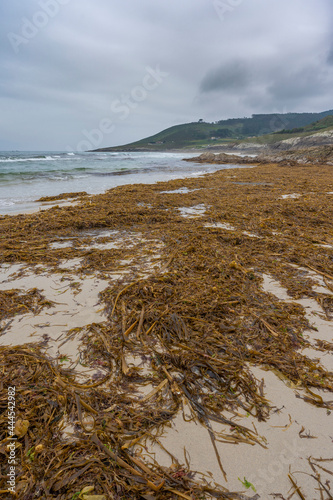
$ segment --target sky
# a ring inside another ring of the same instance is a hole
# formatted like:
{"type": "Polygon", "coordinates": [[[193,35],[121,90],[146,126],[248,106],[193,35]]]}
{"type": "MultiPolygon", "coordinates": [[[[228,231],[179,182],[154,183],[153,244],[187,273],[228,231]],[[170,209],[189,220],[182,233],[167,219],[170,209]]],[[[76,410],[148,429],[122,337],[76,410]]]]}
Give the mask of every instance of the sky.
{"type": "Polygon", "coordinates": [[[250,116],[254,113],[316,112],[333,109],[333,4],[332,0],[141,0],[1,0],[0,9],[0,150],[78,151],[124,144],[149,136],[175,124],[204,120],[210,122],[227,118],[250,116]]]}

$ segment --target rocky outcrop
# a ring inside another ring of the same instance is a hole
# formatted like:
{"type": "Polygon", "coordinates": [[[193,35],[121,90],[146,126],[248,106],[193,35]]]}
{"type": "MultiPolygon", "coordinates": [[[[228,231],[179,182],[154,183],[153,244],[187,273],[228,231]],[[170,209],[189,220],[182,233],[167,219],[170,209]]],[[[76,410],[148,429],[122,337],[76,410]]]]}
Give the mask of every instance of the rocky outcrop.
{"type": "Polygon", "coordinates": [[[228,164],[261,164],[276,163],[281,165],[294,166],[298,164],[324,164],[333,165],[333,146],[323,146],[294,150],[284,151],[282,150],[277,153],[276,151],[265,152],[265,154],[260,154],[254,157],[248,156],[241,156],[232,154],[220,153],[204,153],[197,157],[187,159],[184,161],[193,161],[201,163],[228,164]]]}
{"type": "Polygon", "coordinates": [[[210,152],[206,152],[197,157],[189,158],[184,161],[194,161],[200,163],[215,163],[219,164],[248,163],[257,163],[256,158],[223,153],[217,153],[215,154],[210,152]]]}
{"type": "Polygon", "coordinates": [[[262,143],[257,143],[243,142],[234,146],[233,149],[242,151],[246,152],[257,152],[261,150],[267,149],[268,146],[267,145],[262,143]]]}
{"type": "Polygon", "coordinates": [[[284,140],[271,145],[270,148],[272,150],[296,150],[313,147],[328,146],[333,146],[333,129],[328,131],[322,132],[306,136],[300,137],[296,137],[284,140]]]}
{"type": "Polygon", "coordinates": [[[253,143],[247,142],[235,143],[222,146],[209,147],[209,150],[217,152],[226,151],[233,153],[253,154],[260,155],[270,155],[274,153],[284,154],[284,152],[289,152],[292,154],[297,151],[313,148],[320,148],[325,146],[329,146],[333,147],[333,128],[322,132],[318,132],[307,136],[302,136],[292,137],[288,139],[270,144],[260,143],[253,143]]]}

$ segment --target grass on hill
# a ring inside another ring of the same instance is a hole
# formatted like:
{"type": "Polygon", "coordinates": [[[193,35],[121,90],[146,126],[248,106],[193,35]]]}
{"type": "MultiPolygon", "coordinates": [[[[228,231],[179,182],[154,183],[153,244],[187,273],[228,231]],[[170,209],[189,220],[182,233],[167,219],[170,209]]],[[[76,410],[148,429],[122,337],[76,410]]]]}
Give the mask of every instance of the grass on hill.
{"type": "Polygon", "coordinates": [[[252,138],[248,138],[245,142],[250,142],[256,144],[273,144],[281,141],[298,137],[305,137],[317,133],[332,130],[333,128],[333,116],[331,115],[324,118],[306,126],[302,127],[297,127],[293,129],[284,129],[280,131],[274,133],[268,134],[258,137],[252,138]]]}
{"type": "Polygon", "coordinates": [[[205,148],[209,146],[216,146],[236,143],[242,141],[259,144],[269,144],[293,137],[309,135],[333,127],[333,110],[320,113],[304,113],[268,114],[254,115],[250,118],[242,118],[223,120],[212,123],[208,123],[201,120],[197,122],[175,125],[147,138],[121,146],[99,149],[106,151],[133,151],[137,150],[160,151],[189,148],[205,148]]]}

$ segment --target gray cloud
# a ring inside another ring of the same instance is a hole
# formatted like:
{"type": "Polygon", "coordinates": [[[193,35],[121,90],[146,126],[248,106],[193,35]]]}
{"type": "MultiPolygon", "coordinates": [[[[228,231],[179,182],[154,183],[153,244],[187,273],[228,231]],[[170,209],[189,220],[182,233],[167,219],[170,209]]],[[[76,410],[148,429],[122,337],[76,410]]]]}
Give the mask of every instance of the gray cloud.
{"type": "Polygon", "coordinates": [[[209,120],[248,115],[258,112],[317,111],[332,108],[333,58],[331,49],[332,0],[302,0],[271,2],[259,0],[232,2],[222,19],[214,0],[190,0],[163,2],[147,0],[41,0],[2,0],[0,7],[0,57],[2,70],[0,76],[0,99],[2,120],[0,124],[0,149],[63,149],[84,140],[83,131],[96,129],[104,118],[111,120],[114,126],[113,131],[103,136],[102,146],[121,144],[144,137],[176,123],[204,119],[209,120]],[[155,88],[139,94],[149,66],[168,73],[155,88]],[[130,103],[129,112],[115,112],[114,102],[126,102],[130,103]],[[141,98],[133,101],[133,95],[141,98]]]}
{"type": "Polygon", "coordinates": [[[288,101],[296,101],[308,99],[319,94],[328,90],[328,86],[332,83],[332,72],[325,72],[319,65],[313,64],[308,64],[307,66],[299,69],[294,69],[276,74],[273,83],[268,88],[269,92],[275,100],[288,101]]]}
{"type": "Polygon", "coordinates": [[[333,65],[333,46],[329,51],[327,57],[327,62],[329,65],[333,65]]]}
{"type": "Polygon", "coordinates": [[[250,81],[250,73],[249,69],[244,61],[232,61],[211,70],[204,76],[200,85],[200,92],[223,91],[239,91],[249,85],[250,81]]]}

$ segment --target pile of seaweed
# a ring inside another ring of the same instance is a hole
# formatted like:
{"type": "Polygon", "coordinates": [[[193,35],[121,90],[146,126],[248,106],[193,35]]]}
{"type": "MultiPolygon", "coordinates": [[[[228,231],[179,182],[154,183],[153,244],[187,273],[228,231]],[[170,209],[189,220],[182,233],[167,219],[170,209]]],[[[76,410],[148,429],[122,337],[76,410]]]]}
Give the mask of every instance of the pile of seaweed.
{"type": "Polygon", "coordinates": [[[28,313],[39,314],[44,307],[52,307],[52,302],[48,301],[35,287],[24,293],[18,289],[13,289],[6,291],[0,290],[0,334],[4,334],[5,330],[10,325],[11,321],[2,326],[3,321],[18,314],[28,313]]]}
{"type": "MultiPolygon", "coordinates": [[[[77,384],[72,374],[62,370],[44,356],[37,346],[1,349],[1,367],[11,365],[12,370],[3,377],[3,388],[14,382],[17,388],[16,405],[18,410],[15,431],[17,437],[16,452],[17,496],[22,499],[39,498],[78,498],[100,500],[110,498],[148,498],[201,498],[204,492],[216,498],[247,498],[240,494],[230,494],[224,487],[217,488],[195,480],[191,471],[175,460],[172,468],[161,467],[158,463],[148,465],[132,451],[134,444],[153,434],[153,430],[167,423],[176,413],[180,396],[177,383],[164,379],[163,386],[159,384],[153,394],[141,399],[134,397],[131,387],[132,374],[122,380],[115,374],[109,382],[110,376],[91,384],[77,384]],[[68,423],[73,425],[73,438],[64,437],[63,430],[68,423]],[[159,395],[160,390],[164,392],[163,400],[159,395]]],[[[234,441],[258,440],[249,430],[240,427],[235,430],[234,441]]],[[[103,350],[103,355],[112,363],[116,350],[113,349],[114,339],[108,341],[111,351],[103,350]]],[[[9,440],[2,439],[0,454],[6,455],[9,440]]],[[[2,390],[1,407],[3,411],[7,404],[7,392],[2,390]]],[[[203,415],[201,419],[209,419],[203,415]]]]}
{"type": "MultiPolygon", "coordinates": [[[[188,463],[183,464],[167,450],[172,462],[170,467],[161,466],[153,457],[142,456],[147,439],[162,447],[159,437],[165,427],[179,414],[204,426],[211,440],[221,472],[225,476],[223,463],[215,442],[240,443],[265,446],[265,440],[253,430],[235,423],[232,416],[244,411],[260,420],[267,420],[272,409],[264,396],[262,384],[251,374],[251,364],[272,370],[295,387],[302,389],[305,402],[331,410],[332,405],[313,390],[333,391],[333,374],[299,352],[308,342],[302,334],[311,327],[301,306],[293,302],[291,298],[312,297],[322,304],[327,315],[333,312],[331,296],[314,291],[313,280],[304,273],[304,269],[313,269],[325,279],[328,289],[332,289],[333,272],[332,195],[332,166],[288,167],[269,165],[250,169],[225,170],[208,176],[149,185],[123,186],[81,202],[78,206],[51,209],[42,213],[0,218],[2,263],[21,263],[47,266],[51,272],[63,272],[59,265],[65,259],[79,258],[82,265],[72,273],[106,275],[120,266],[123,259],[137,259],[138,247],[149,253],[155,252],[154,242],[159,241],[159,265],[146,277],[130,274],[109,286],[100,296],[108,317],[105,322],[85,326],[81,357],[88,366],[103,366],[103,375],[78,383],[74,370],[63,369],[37,345],[0,347],[2,387],[16,386],[17,396],[17,471],[18,497],[27,500],[34,498],[83,499],[184,499],[219,498],[243,499],[248,497],[194,475],[188,463]],[[105,230],[128,231],[146,239],[133,248],[101,250],[87,247],[94,237],[105,230]],[[263,272],[272,275],[287,288],[291,301],[286,303],[261,290],[263,272]],[[205,206],[205,213],[192,218],[183,217],[179,207],[191,208],[205,206]],[[74,242],[70,248],[51,248],[51,243],[66,236],[74,242]],[[161,192],[185,187],[190,191],[186,194],[161,192]],[[212,422],[220,424],[223,431],[213,431],[212,422]],[[296,192],[300,197],[281,198],[296,192]]],[[[8,434],[6,427],[6,391],[1,392],[1,454],[7,455],[8,434]]],[[[317,349],[329,350],[331,346],[321,342],[317,349]]],[[[0,489],[6,490],[5,479],[2,475],[0,489]]]]}
{"type": "Polygon", "coordinates": [[[45,196],[38,199],[37,202],[45,202],[61,200],[81,197],[88,196],[88,193],[84,191],[80,192],[62,193],[61,194],[53,196],[45,196]]]}

